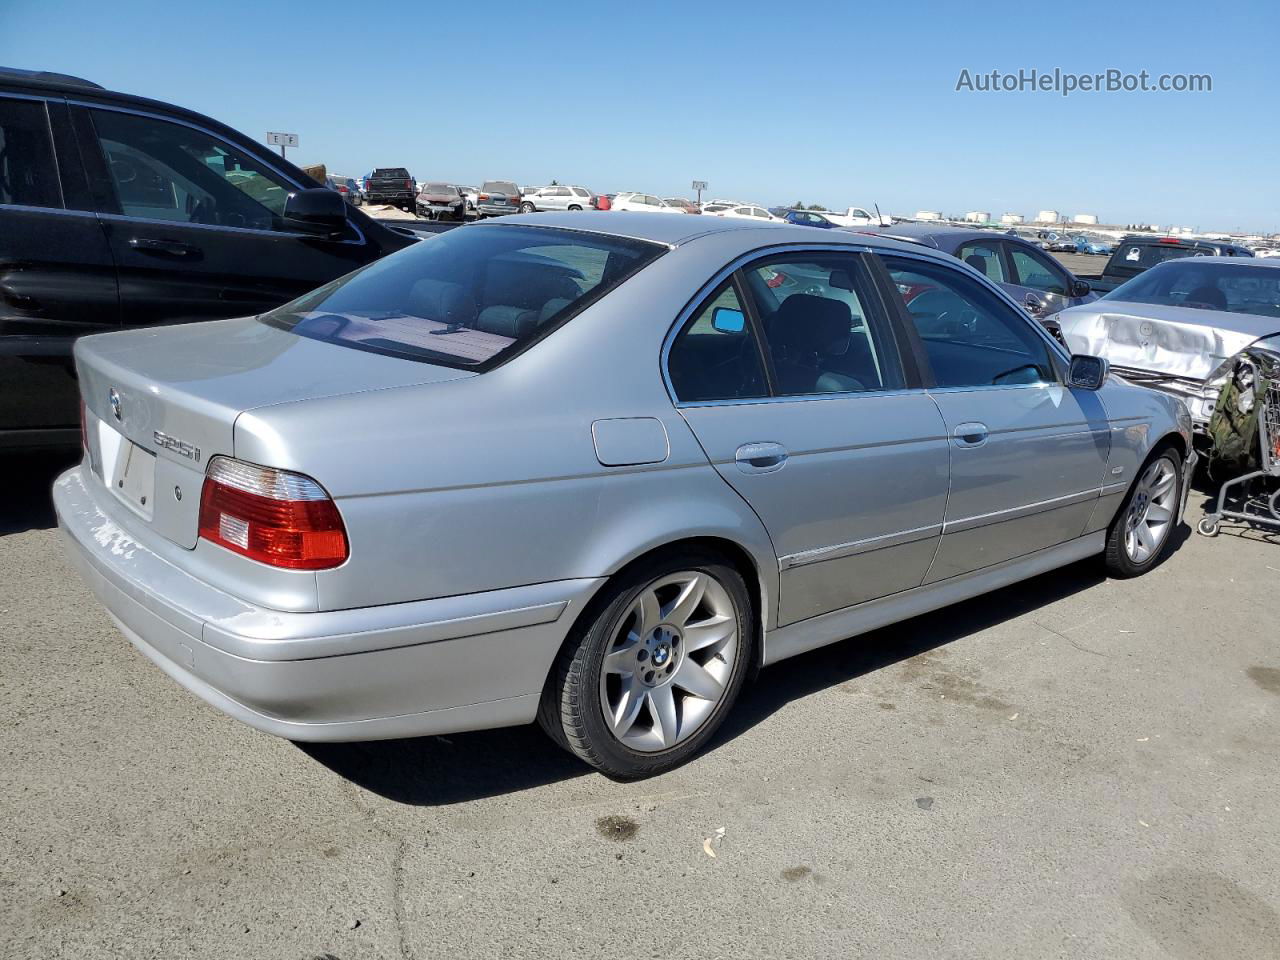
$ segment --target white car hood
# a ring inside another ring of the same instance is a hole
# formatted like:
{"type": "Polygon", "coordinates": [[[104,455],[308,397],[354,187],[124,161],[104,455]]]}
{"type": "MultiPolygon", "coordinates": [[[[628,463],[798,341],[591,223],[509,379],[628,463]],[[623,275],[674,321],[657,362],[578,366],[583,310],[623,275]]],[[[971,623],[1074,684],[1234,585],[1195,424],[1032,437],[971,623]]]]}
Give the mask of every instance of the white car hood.
{"type": "Polygon", "coordinates": [[[1214,311],[1191,308],[1102,300],[1059,312],[1054,318],[1061,324],[1063,336],[1071,352],[1104,357],[1115,367],[1154,372],[1203,382],[1224,362],[1257,340],[1280,331],[1280,319],[1248,314],[1214,311]]]}

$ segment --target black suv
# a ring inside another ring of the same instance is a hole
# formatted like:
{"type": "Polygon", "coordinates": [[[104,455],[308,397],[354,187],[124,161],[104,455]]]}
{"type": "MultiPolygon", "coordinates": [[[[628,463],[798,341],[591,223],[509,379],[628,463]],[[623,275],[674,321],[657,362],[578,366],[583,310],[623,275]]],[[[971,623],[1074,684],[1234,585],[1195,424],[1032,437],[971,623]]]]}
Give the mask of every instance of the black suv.
{"type": "Polygon", "coordinates": [[[78,438],[78,392],[71,360],[72,343],[79,335],[133,327],[209,320],[257,314],[416,241],[415,237],[374,221],[267,148],[207,117],[164,103],[105,90],[95,84],[68,76],[0,68],[0,449],[75,442],[78,438]]]}

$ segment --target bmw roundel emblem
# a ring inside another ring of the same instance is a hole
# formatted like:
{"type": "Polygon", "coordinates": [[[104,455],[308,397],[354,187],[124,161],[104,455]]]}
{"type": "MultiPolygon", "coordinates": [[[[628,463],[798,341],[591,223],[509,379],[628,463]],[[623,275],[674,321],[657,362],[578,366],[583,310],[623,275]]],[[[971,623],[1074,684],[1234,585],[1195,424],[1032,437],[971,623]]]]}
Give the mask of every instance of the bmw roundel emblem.
{"type": "Polygon", "coordinates": [[[121,401],[118,393],[113,387],[109,392],[109,401],[112,413],[117,421],[122,420],[121,401]]]}

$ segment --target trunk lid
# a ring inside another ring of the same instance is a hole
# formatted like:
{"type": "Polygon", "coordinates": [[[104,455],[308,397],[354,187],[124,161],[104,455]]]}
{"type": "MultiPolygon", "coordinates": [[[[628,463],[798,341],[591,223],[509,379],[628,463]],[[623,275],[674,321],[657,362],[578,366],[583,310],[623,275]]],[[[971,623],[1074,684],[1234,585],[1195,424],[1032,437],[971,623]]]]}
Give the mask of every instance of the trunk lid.
{"type": "Polygon", "coordinates": [[[208,460],[217,455],[234,456],[234,423],[243,412],[275,404],[469,377],[475,373],[362,351],[303,337],[249,318],[122,332],[84,338],[74,348],[84,406],[92,469],[117,498],[160,534],[190,549],[196,542],[200,490],[208,460]]]}

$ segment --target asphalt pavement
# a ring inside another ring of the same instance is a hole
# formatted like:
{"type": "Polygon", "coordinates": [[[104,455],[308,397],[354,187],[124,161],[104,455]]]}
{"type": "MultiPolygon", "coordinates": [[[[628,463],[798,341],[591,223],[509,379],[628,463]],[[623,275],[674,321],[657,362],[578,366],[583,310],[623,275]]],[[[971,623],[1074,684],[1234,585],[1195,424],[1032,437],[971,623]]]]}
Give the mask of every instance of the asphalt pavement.
{"type": "Polygon", "coordinates": [[[5,763],[0,798],[0,959],[177,958],[635,958],[1099,958],[1199,960],[1280,957],[1280,820],[1277,816],[1280,718],[1280,538],[1231,529],[1211,541],[1182,528],[1174,555],[1138,581],[1106,581],[1091,561],[763,670],[705,756],[659,779],[624,785],[590,772],[531,728],[367,744],[300,746],[247,729],[188,695],[130,647],[66,562],[44,491],[66,458],[43,457],[0,464],[13,486],[0,522],[0,737],[5,763]]]}

